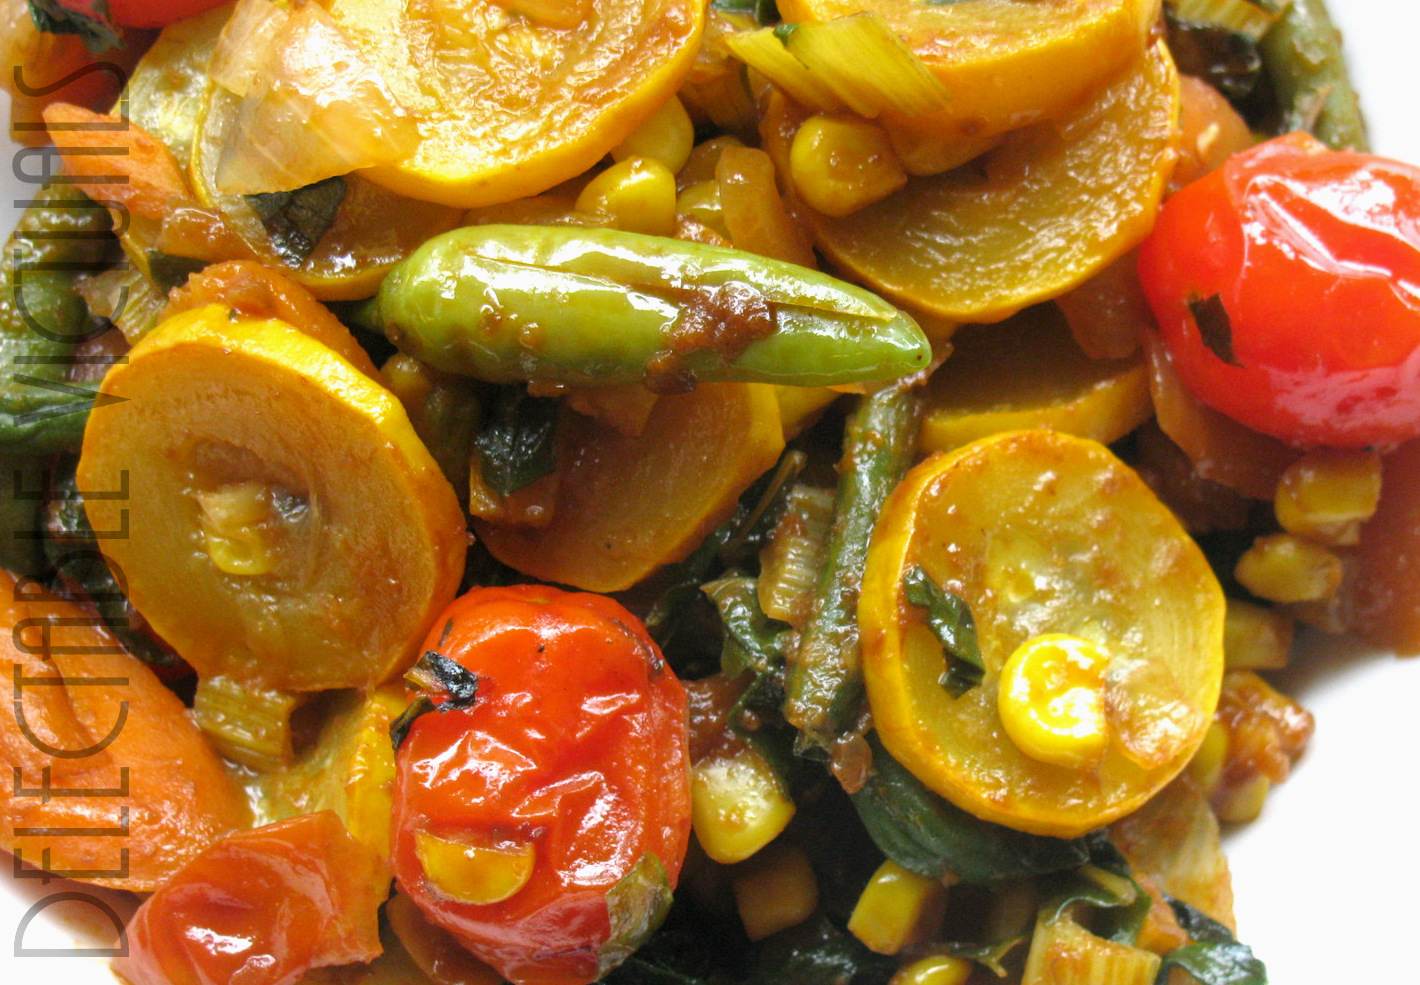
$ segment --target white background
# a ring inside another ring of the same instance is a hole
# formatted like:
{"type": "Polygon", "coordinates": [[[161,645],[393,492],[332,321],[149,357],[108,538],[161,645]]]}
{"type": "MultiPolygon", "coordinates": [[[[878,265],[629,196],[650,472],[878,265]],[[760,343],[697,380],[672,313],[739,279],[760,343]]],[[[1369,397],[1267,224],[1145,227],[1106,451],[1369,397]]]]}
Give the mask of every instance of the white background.
{"type": "MultiPolygon", "coordinates": [[[[1274,791],[1261,820],[1229,835],[1241,935],[1268,964],[1273,985],[1362,982],[1420,983],[1416,943],[1420,931],[1420,776],[1414,764],[1420,753],[1420,664],[1325,640],[1313,642],[1282,677],[1283,687],[1315,712],[1318,730],[1310,750],[1289,782],[1274,791]]],[[[1379,152],[1420,163],[1420,117],[1415,108],[1420,86],[1420,8],[1402,0],[1332,0],[1333,14],[1346,33],[1351,63],[1379,152]]],[[[24,910],[45,889],[9,878],[7,858],[0,872],[0,980],[9,985],[42,980],[53,985],[87,985],[113,982],[101,962],[67,958],[14,958],[14,936],[24,910]]],[[[36,925],[26,939],[30,946],[69,947],[73,934],[36,925]]],[[[0,168],[0,205],[13,223],[16,183],[0,168]]]]}

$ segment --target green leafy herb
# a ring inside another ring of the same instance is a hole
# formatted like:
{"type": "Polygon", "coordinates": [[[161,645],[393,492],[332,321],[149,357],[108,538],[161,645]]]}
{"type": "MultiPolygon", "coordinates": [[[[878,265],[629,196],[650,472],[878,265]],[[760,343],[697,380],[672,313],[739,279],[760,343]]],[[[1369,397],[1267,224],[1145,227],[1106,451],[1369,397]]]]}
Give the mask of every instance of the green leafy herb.
{"type": "Polygon", "coordinates": [[[124,46],[119,32],[110,17],[108,0],[90,0],[89,13],[83,13],[67,8],[57,0],[29,0],[30,14],[38,30],[45,33],[78,35],[90,53],[97,54],[124,46]]]}
{"type": "Polygon", "coordinates": [[[398,751],[416,719],[430,712],[446,713],[450,711],[472,707],[476,699],[479,679],[455,660],[431,650],[425,652],[414,666],[404,676],[404,681],[418,692],[415,698],[391,724],[390,735],[394,749],[398,751]]]}
{"type": "Polygon", "coordinates": [[[149,250],[147,256],[147,260],[151,279],[158,288],[164,292],[184,285],[190,276],[202,270],[206,265],[205,261],[173,255],[156,250],[149,250]]]}
{"type": "Polygon", "coordinates": [[[1074,871],[1056,876],[1040,912],[1042,919],[1048,921],[1062,918],[1070,908],[1082,903],[1100,911],[1095,922],[1097,935],[1119,943],[1133,945],[1151,907],[1151,899],[1134,880],[1129,864],[1104,831],[1100,829],[1085,838],[1089,848],[1089,862],[1074,871]]]}
{"type": "Polygon", "coordinates": [[[745,14],[753,16],[761,26],[776,22],[780,17],[775,0],[712,0],[710,7],[715,10],[730,14],[745,14]]]}
{"type": "Polygon", "coordinates": [[[265,227],[275,250],[284,263],[292,267],[299,267],[306,261],[333,224],[346,193],[346,182],[342,177],[336,176],[290,191],[249,195],[245,198],[265,227]]]}
{"type": "MultiPolygon", "coordinates": [[[[120,641],[128,652],[150,666],[176,668],[183,667],[183,661],[148,629],[148,623],[127,598],[123,585],[115,576],[107,563],[97,536],[87,517],[83,494],[79,491],[75,472],[77,457],[59,455],[53,462],[48,497],[43,514],[43,546],[45,555],[64,591],[90,602],[106,628],[120,641]]],[[[38,531],[16,530],[10,535],[27,540],[34,538],[38,531]]],[[[6,499],[22,497],[20,489],[7,490],[6,499]]],[[[9,475],[2,479],[7,485],[14,482],[9,475]]]]}
{"type": "Polygon", "coordinates": [[[886,981],[897,968],[895,958],[874,954],[849,933],[840,929],[826,917],[820,916],[767,939],[760,950],[752,983],[756,985],[867,985],[886,981]]]}
{"type": "Polygon", "coordinates": [[[1229,365],[1238,366],[1243,365],[1236,359],[1232,346],[1232,335],[1230,319],[1220,296],[1215,294],[1207,298],[1190,300],[1188,304],[1198,329],[1201,340],[1218,358],[1229,365]]]}
{"type": "Polygon", "coordinates": [[[763,475],[741,496],[731,517],[710,533],[692,553],[682,561],[667,567],[663,575],[664,587],[646,616],[645,623],[654,640],[665,652],[674,649],[672,642],[698,602],[704,602],[701,586],[731,567],[746,563],[755,558],[784,513],[789,491],[807,459],[801,451],[788,450],[774,469],[763,475]]]}
{"type": "Polygon", "coordinates": [[[1161,984],[1169,981],[1172,969],[1179,968],[1186,972],[1202,985],[1267,985],[1267,972],[1264,963],[1254,956],[1250,948],[1238,942],[1228,928],[1185,902],[1170,897],[1169,902],[1180,925],[1194,941],[1166,954],[1155,982],[1161,984]]]}
{"type": "Polygon", "coordinates": [[[945,590],[935,583],[920,566],[915,566],[904,576],[904,587],[909,603],[928,609],[927,624],[944,648],[947,659],[947,670],[939,681],[955,699],[982,683],[984,668],[973,617],[968,604],[958,596],[945,590]]]}
{"type": "Polygon", "coordinates": [[[605,894],[610,924],[610,934],[600,951],[600,970],[603,975],[619,965],[645,941],[664,922],[673,901],[672,887],[663,865],[655,854],[648,852],[642,856],[635,866],[605,894]]]}
{"type": "Polygon", "coordinates": [[[701,588],[717,607],[725,630],[721,667],[727,677],[735,677],[747,670],[760,674],[769,673],[783,661],[783,639],[790,626],[766,615],[759,605],[755,578],[744,576],[730,576],[705,584],[701,588]]]}
{"type": "Polygon", "coordinates": [[[559,403],[555,398],[529,396],[525,383],[498,387],[488,404],[480,430],[474,441],[483,480],[500,496],[509,496],[554,471],[556,467],[555,437],[559,403]]]}
{"type": "Polygon", "coordinates": [[[852,803],[873,841],[884,854],[907,870],[937,880],[950,872],[966,883],[985,883],[1032,877],[1077,868],[1090,859],[1092,843],[1084,839],[1069,840],[1029,834],[979,819],[934,793],[888,753],[875,733],[867,736],[873,757],[873,770],[861,789],[851,795],[852,803]]]}

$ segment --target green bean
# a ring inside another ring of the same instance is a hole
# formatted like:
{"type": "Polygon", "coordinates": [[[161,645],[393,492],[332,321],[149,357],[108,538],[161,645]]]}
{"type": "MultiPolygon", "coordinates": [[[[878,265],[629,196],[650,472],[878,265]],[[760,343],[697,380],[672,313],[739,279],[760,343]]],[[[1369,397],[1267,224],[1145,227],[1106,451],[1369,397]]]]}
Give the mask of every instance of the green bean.
{"type": "Polygon", "coordinates": [[[86,305],[73,291],[78,276],[101,269],[112,245],[108,213],[71,186],[55,185],[40,192],[7,242],[0,273],[0,447],[4,452],[38,454],[77,449],[94,395],[93,386],[72,384],[66,379],[77,346],[106,329],[93,328],[86,305]]]}
{"type": "Polygon", "coordinates": [[[863,398],[848,422],[824,566],[818,577],[815,595],[797,650],[789,656],[784,717],[800,730],[799,750],[816,749],[831,754],[841,739],[852,734],[860,719],[864,694],[857,613],[858,598],[871,534],[884,502],[911,462],[921,401],[905,382],[896,383],[863,398]]]}
{"type": "Polygon", "coordinates": [[[755,381],[814,386],[894,378],[926,367],[930,346],[913,320],[869,292],[809,269],[735,250],[605,229],[491,225],[458,229],[432,239],[389,273],[378,295],[362,312],[402,350],[440,369],[496,382],[539,381],[579,384],[643,383],[661,390],[681,389],[701,381],[755,381]]]}
{"type": "Polygon", "coordinates": [[[35,577],[45,569],[42,541],[39,535],[42,530],[42,498],[47,472],[47,459],[43,457],[0,455],[0,566],[17,575],[35,577]]]}
{"type": "Polygon", "coordinates": [[[1366,125],[1345,64],[1340,33],[1332,23],[1323,0],[1292,0],[1285,13],[1260,41],[1265,69],[1273,84],[1282,111],[1281,132],[1308,130],[1330,147],[1341,149],[1367,150],[1369,146],[1366,125]]]}

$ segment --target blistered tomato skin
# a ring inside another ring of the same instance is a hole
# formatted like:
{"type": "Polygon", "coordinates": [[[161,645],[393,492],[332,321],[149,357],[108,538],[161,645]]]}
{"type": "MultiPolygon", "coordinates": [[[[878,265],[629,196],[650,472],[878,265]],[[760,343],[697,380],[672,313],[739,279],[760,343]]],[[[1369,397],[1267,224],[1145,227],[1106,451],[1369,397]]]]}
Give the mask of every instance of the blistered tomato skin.
{"type": "Polygon", "coordinates": [[[388,873],[376,855],[349,835],[335,813],[324,811],[231,835],[189,862],[140,907],[128,926],[128,954],[115,962],[115,969],[130,985],[292,985],[311,968],[370,961],[381,953],[377,912],[388,893],[388,873]]]}
{"type": "Polygon", "coordinates": [[[581,985],[601,977],[618,958],[637,929],[636,912],[651,910],[676,882],[690,831],[685,691],[637,619],[611,599],[539,586],[475,589],[454,602],[436,622],[426,647],[459,663],[478,678],[472,705],[415,718],[397,754],[392,860],[398,882],[425,914],[516,985],[581,985]]]}
{"type": "Polygon", "coordinates": [[[1252,428],[1300,446],[1390,446],[1420,435],[1420,168],[1361,153],[1331,151],[1305,134],[1291,134],[1234,156],[1220,169],[1184,188],[1166,203],[1140,253],[1139,276],[1184,384],[1206,403],[1252,428]]]}

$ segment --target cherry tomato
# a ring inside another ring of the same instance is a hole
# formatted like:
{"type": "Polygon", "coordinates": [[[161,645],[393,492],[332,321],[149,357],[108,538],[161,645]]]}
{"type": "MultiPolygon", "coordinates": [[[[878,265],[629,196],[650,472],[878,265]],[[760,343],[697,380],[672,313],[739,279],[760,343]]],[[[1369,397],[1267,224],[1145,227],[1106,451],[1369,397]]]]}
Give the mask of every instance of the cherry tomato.
{"type": "Polygon", "coordinates": [[[1255,429],[1297,445],[1351,447],[1393,445],[1420,434],[1420,168],[1361,153],[1331,151],[1305,134],[1292,134],[1245,151],[1168,200],[1140,253],[1139,273],[1165,342],[1187,387],[1205,403],[1255,429]]]}
{"type": "MultiPolygon", "coordinates": [[[[220,6],[229,0],[107,0],[108,21],[115,25],[139,28],[157,28],[220,6]]],[[[97,0],[57,0],[59,5],[74,12],[101,21],[105,18],[97,0]]]]}
{"type": "Polygon", "coordinates": [[[389,875],[376,855],[349,835],[335,813],[324,811],[228,836],[191,861],[141,906],[128,926],[129,955],[116,961],[115,968],[131,985],[288,985],[299,980],[309,968],[374,960],[381,952],[377,912],[389,889],[389,875]]]}
{"type": "Polygon", "coordinates": [[[638,620],[610,598],[537,586],[475,589],[456,601],[437,620],[419,668],[464,675],[462,683],[445,680],[433,689],[439,712],[415,717],[399,747],[394,791],[393,866],[401,888],[429,918],[516,985],[580,985],[597,979],[634,948],[659,920],[679,872],[691,827],[685,691],[638,620]]]}

